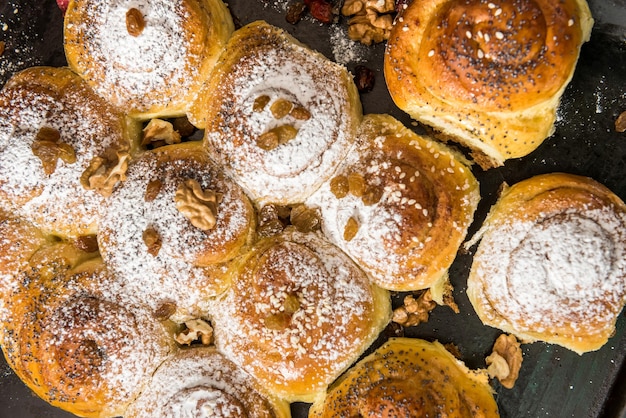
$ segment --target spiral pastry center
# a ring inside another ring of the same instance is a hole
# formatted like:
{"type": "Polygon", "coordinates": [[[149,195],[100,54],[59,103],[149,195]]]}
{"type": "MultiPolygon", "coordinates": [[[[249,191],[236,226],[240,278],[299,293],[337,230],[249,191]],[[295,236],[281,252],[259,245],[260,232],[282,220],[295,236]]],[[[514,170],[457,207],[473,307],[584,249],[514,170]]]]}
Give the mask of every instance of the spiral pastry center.
{"type": "Polygon", "coordinates": [[[205,386],[195,386],[197,387],[188,388],[177,393],[170,399],[166,408],[164,408],[164,416],[174,416],[184,418],[208,418],[212,417],[217,418],[244,418],[248,416],[243,405],[234,397],[218,389],[205,386]]]}

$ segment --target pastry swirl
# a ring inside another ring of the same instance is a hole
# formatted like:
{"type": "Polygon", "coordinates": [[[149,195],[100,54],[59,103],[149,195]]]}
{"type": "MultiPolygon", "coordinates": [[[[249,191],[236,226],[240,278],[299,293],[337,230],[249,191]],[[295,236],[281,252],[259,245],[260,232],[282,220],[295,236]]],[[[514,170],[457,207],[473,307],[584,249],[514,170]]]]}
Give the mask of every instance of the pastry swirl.
{"type": "Polygon", "coordinates": [[[418,120],[435,128],[444,136],[458,141],[474,150],[477,160],[485,167],[501,165],[505,159],[524,156],[536,148],[552,133],[559,99],[573,74],[581,44],[589,38],[593,21],[585,0],[570,0],[557,3],[540,0],[522,0],[510,2],[430,0],[411,4],[397,20],[391,33],[384,64],[386,81],[393,99],[399,107],[418,120]]]}
{"type": "Polygon", "coordinates": [[[228,284],[218,265],[233,258],[251,240],[255,225],[254,209],[243,191],[210,161],[200,141],[162,147],[144,153],[130,164],[125,182],[107,199],[106,213],[102,220],[98,239],[105,262],[155,311],[165,302],[176,304],[179,316],[199,316],[207,300],[223,291],[228,284]],[[202,195],[214,197],[214,201],[204,204],[202,195]],[[203,229],[202,221],[213,221],[211,228],[203,229]],[[200,227],[193,223],[201,220],[200,227]],[[188,184],[196,185],[188,188],[188,184]]]}
{"type": "Polygon", "coordinates": [[[367,277],[346,255],[316,234],[304,234],[288,228],[282,235],[262,240],[231,269],[233,280],[232,286],[216,304],[213,315],[216,346],[229,358],[257,379],[271,392],[289,401],[310,401],[321,392],[369,346],[390,319],[390,302],[387,292],[369,284],[367,277]]]}
{"type": "Polygon", "coordinates": [[[211,70],[234,28],[229,11],[221,0],[119,0],[103,2],[98,0],[77,0],[70,3],[65,15],[64,36],[65,53],[69,65],[89,83],[96,92],[113,104],[127,110],[129,114],[147,119],[159,116],[179,116],[184,114],[211,70]]]}
{"type": "Polygon", "coordinates": [[[477,182],[462,156],[428,138],[416,134],[389,115],[366,115],[360,128],[356,145],[337,170],[334,177],[323,185],[306,203],[322,210],[322,230],[332,241],[354,259],[370,276],[377,285],[390,290],[405,291],[427,288],[444,278],[465,236],[480,198],[477,182]],[[345,233],[351,220],[357,221],[358,230],[353,237],[346,237],[345,233]],[[348,186],[344,191],[339,185],[342,181],[348,186]],[[363,183],[360,189],[351,183],[357,184],[363,183]]]}
{"type": "Polygon", "coordinates": [[[199,126],[205,126],[205,143],[213,159],[220,163],[259,205],[274,203],[284,205],[301,202],[317,188],[348,152],[361,118],[361,107],[358,94],[352,78],[345,68],[329,61],[325,57],[303,45],[282,30],[263,22],[254,22],[236,31],[226,47],[207,86],[194,107],[192,122],[199,126]]]}
{"type": "Polygon", "coordinates": [[[490,212],[479,234],[480,241],[469,275],[467,293],[480,319],[486,324],[516,335],[529,343],[537,340],[558,344],[579,353],[600,349],[613,333],[616,320],[626,301],[626,231],[626,205],[606,187],[589,178],[569,174],[555,173],[533,177],[520,182],[505,190],[490,212]]]}
{"type": "Polygon", "coordinates": [[[132,404],[125,417],[129,418],[168,417],[238,417],[261,418],[289,418],[290,413],[288,404],[270,397],[260,390],[257,382],[212,347],[195,347],[181,350],[158,367],[150,384],[132,404]]]}
{"type": "Polygon", "coordinates": [[[0,93],[0,205],[32,222],[46,233],[73,237],[95,233],[104,199],[96,190],[85,190],[80,178],[96,157],[108,160],[117,160],[116,154],[130,150],[126,120],[120,111],[112,107],[94,93],[80,77],[67,68],[35,67],[23,71],[13,76],[0,93]]]}
{"type": "Polygon", "coordinates": [[[310,418],[359,416],[428,417],[443,416],[452,418],[489,417],[499,417],[498,409],[485,371],[472,371],[453,356],[438,342],[431,343],[420,339],[392,338],[373,353],[361,360],[329,388],[327,395],[314,403],[309,412],[310,418]]]}

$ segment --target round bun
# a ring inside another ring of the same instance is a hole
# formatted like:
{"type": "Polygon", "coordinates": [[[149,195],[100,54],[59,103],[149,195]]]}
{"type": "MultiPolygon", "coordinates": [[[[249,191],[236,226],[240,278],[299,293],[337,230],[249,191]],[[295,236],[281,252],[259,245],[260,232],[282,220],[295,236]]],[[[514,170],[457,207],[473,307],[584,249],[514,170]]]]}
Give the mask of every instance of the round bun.
{"type": "Polygon", "coordinates": [[[119,159],[118,155],[127,153],[130,147],[125,118],[122,113],[109,105],[95,94],[78,75],[66,68],[35,67],[23,71],[13,76],[0,93],[0,200],[2,206],[32,222],[47,233],[53,233],[66,237],[95,234],[104,199],[98,189],[85,190],[81,178],[95,159],[102,159],[106,165],[114,165],[119,159]]]}
{"type": "Polygon", "coordinates": [[[320,54],[301,44],[282,30],[262,22],[254,22],[235,32],[219,61],[204,93],[194,107],[192,122],[205,129],[205,143],[212,157],[221,164],[258,204],[273,203],[284,205],[301,202],[319,187],[347,154],[361,119],[361,107],[358,93],[351,76],[345,68],[328,60],[320,54]]]}
{"type": "Polygon", "coordinates": [[[340,166],[333,177],[322,186],[306,203],[321,210],[323,232],[362,267],[377,285],[390,290],[403,291],[423,289],[447,278],[447,271],[464,239],[480,198],[478,184],[462,156],[428,138],[416,134],[389,115],[366,115],[360,128],[356,145],[340,166]],[[356,228],[356,232],[351,232],[349,228],[356,228]]]}
{"type": "Polygon", "coordinates": [[[526,155],[538,147],[545,138],[552,134],[558,103],[563,92],[572,77],[582,43],[589,39],[593,20],[585,0],[569,0],[557,3],[548,0],[511,2],[493,2],[449,0],[427,0],[411,3],[396,21],[389,38],[384,64],[385,78],[390,93],[397,106],[419,121],[436,129],[443,138],[450,138],[472,149],[476,160],[485,168],[502,165],[505,160],[526,155]]]}
{"type": "Polygon", "coordinates": [[[179,316],[199,316],[208,299],[222,293],[229,283],[223,276],[219,265],[235,257],[252,238],[255,226],[255,213],[251,203],[241,189],[210,161],[200,141],[160,147],[139,155],[129,166],[125,181],[106,201],[106,212],[102,219],[98,238],[103,257],[108,266],[127,282],[128,287],[136,290],[139,301],[143,300],[156,311],[165,303],[174,303],[179,316]]]}
{"type": "Polygon", "coordinates": [[[231,270],[233,285],[216,304],[213,315],[216,346],[228,357],[262,383],[268,390],[289,401],[310,401],[318,395],[371,344],[390,319],[390,302],[388,293],[371,285],[366,276],[344,253],[315,233],[304,234],[288,228],[283,234],[259,241],[248,254],[238,260],[231,270]]]}
{"type": "Polygon", "coordinates": [[[104,2],[97,0],[71,1],[65,15],[64,36],[65,52],[68,64],[90,84],[95,91],[111,103],[124,109],[130,114],[144,118],[183,115],[195,98],[203,82],[209,75],[217,59],[234,28],[229,11],[221,0],[116,0],[104,2]]]}
{"type": "Polygon", "coordinates": [[[178,417],[238,417],[261,418],[290,418],[289,405],[285,402],[277,400],[267,395],[258,387],[258,383],[220,353],[213,347],[194,347],[179,350],[176,354],[160,365],[153,377],[150,385],[132,405],[124,417],[129,418],[178,417]]]}
{"type": "Polygon", "coordinates": [[[515,335],[527,342],[539,340],[560,345],[579,353],[600,349],[613,333],[616,320],[626,301],[626,268],[623,261],[626,257],[626,205],[608,189],[590,178],[560,173],[553,173],[530,178],[507,188],[492,209],[479,233],[481,240],[475,255],[468,280],[467,294],[479,317],[484,323],[515,335]]]}
{"type": "Polygon", "coordinates": [[[361,416],[379,416],[392,417],[409,416],[432,417],[439,416],[465,418],[494,418],[499,416],[497,405],[488,382],[488,377],[485,371],[474,371],[469,369],[445,349],[440,343],[411,338],[392,338],[373,353],[361,360],[329,388],[327,395],[314,403],[309,412],[310,418],[361,416]]]}

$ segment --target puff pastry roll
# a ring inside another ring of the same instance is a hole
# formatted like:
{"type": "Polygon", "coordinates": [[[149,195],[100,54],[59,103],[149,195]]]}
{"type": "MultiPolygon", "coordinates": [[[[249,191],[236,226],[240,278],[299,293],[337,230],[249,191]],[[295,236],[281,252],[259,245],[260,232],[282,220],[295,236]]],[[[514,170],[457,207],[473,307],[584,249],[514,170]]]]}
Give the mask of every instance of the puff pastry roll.
{"type": "Polygon", "coordinates": [[[101,209],[104,199],[101,193],[105,188],[113,188],[117,183],[111,178],[108,185],[84,185],[81,179],[95,161],[99,161],[102,168],[109,172],[120,162],[120,156],[127,155],[131,145],[128,137],[129,127],[123,114],[96,95],[78,75],[66,68],[34,67],[16,74],[9,80],[0,93],[0,206],[22,216],[44,231],[66,237],[92,234],[96,232],[101,209]]]}
{"type": "Polygon", "coordinates": [[[569,0],[557,2],[524,0],[515,2],[495,1],[426,0],[412,2],[397,19],[390,35],[384,61],[385,80],[394,102],[415,119],[434,128],[442,138],[452,139],[472,149],[475,160],[484,168],[502,165],[505,160],[527,155],[539,146],[553,131],[560,97],[572,77],[582,43],[589,39],[593,22],[587,3],[583,0],[569,0]]]}
{"type": "Polygon", "coordinates": [[[237,261],[230,271],[233,277],[232,285],[216,304],[213,314],[215,342],[218,349],[255,378],[271,393],[288,401],[310,401],[318,395],[370,345],[390,319],[390,300],[387,292],[370,284],[366,275],[340,250],[315,233],[304,234],[288,228],[283,234],[262,240],[255,245],[250,252],[237,261]]]}
{"type": "Polygon", "coordinates": [[[527,342],[542,341],[561,345],[578,353],[596,350],[606,343],[614,330],[616,320],[626,301],[626,205],[606,187],[589,178],[563,173],[554,173],[533,177],[507,188],[492,209],[478,235],[481,240],[476,252],[468,280],[467,294],[479,317],[485,324],[504,330],[527,342]]]}
{"type": "Polygon", "coordinates": [[[323,231],[332,241],[354,259],[371,277],[376,284],[389,290],[404,291],[428,288],[447,279],[447,271],[465,237],[480,198],[478,183],[461,155],[426,137],[418,135],[389,115],[366,115],[360,128],[356,146],[341,164],[334,176],[319,189],[305,204],[321,209],[323,231]]]}
{"type": "Polygon", "coordinates": [[[203,82],[209,75],[217,59],[234,28],[230,13],[222,0],[115,0],[111,1],[89,0],[71,1],[65,14],[64,27],[64,41],[65,53],[69,66],[82,76],[96,92],[114,105],[125,109],[129,114],[147,119],[160,116],[182,116],[196,97],[203,82]]]}
{"type": "Polygon", "coordinates": [[[103,257],[108,266],[127,282],[127,286],[135,290],[140,300],[156,311],[164,305],[177,308],[171,311],[181,320],[201,315],[209,298],[221,293],[228,285],[220,265],[236,256],[252,239],[255,226],[255,212],[244,192],[211,161],[199,141],[161,147],[144,153],[129,165],[126,181],[106,200],[106,213],[103,217],[98,239],[103,257]]]}
{"type": "Polygon", "coordinates": [[[300,43],[281,29],[259,21],[250,24],[236,31],[226,47],[207,86],[194,107],[191,120],[198,126],[205,126],[205,143],[212,157],[225,168],[259,206],[268,203],[284,205],[301,202],[326,179],[348,152],[361,119],[361,106],[358,93],[351,76],[346,69],[300,43]]]}
{"type": "Polygon", "coordinates": [[[124,417],[129,418],[182,417],[238,417],[261,418],[290,418],[290,410],[288,404],[265,394],[256,381],[212,347],[200,346],[181,350],[158,367],[150,384],[132,404],[124,417]]]}
{"type": "Polygon", "coordinates": [[[330,387],[325,398],[320,398],[311,407],[309,417],[313,418],[382,416],[387,417],[412,417],[491,418],[499,416],[498,409],[488,382],[488,377],[484,370],[471,370],[453,356],[438,342],[431,343],[420,339],[392,338],[373,353],[361,360],[330,387]]]}

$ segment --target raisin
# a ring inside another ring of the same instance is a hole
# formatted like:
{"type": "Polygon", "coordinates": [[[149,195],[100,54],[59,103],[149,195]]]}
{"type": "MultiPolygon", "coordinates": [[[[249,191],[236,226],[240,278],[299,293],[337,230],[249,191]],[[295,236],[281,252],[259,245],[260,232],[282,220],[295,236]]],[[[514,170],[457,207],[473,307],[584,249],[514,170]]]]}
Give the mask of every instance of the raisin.
{"type": "Polygon", "coordinates": [[[347,195],[349,191],[349,187],[348,178],[344,176],[336,176],[331,180],[330,185],[330,189],[333,194],[339,199],[343,198],[347,195]]]}
{"type": "Polygon", "coordinates": [[[145,21],[143,15],[139,10],[135,8],[130,8],[126,14],[126,25],[128,33],[132,36],[136,37],[140,35],[145,27],[145,21]]]}
{"type": "Polygon", "coordinates": [[[148,183],[144,196],[144,201],[146,202],[150,202],[154,201],[160,192],[162,187],[162,183],[161,181],[157,179],[158,180],[153,180],[148,183]]]}
{"type": "Polygon", "coordinates": [[[309,8],[311,16],[321,22],[325,24],[331,24],[334,19],[333,8],[332,4],[325,0],[307,0],[305,2],[309,8]]]}
{"type": "Polygon", "coordinates": [[[286,21],[293,25],[297,24],[303,17],[306,11],[306,5],[302,1],[297,1],[289,4],[287,10],[286,21]]]}
{"type": "Polygon", "coordinates": [[[625,111],[620,114],[616,120],[615,124],[615,128],[617,132],[626,132],[626,111],[625,111]]]}
{"type": "Polygon", "coordinates": [[[344,240],[349,241],[351,241],[356,235],[358,231],[359,227],[358,223],[354,217],[350,217],[347,222],[345,227],[343,236],[344,240]]]}
{"type": "Polygon", "coordinates": [[[84,252],[88,253],[92,253],[98,251],[98,244],[96,235],[87,235],[85,236],[81,236],[73,240],[73,246],[78,249],[84,252]]]}
{"type": "Polygon", "coordinates": [[[362,197],[365,193],[366,185],[364,177],[358,173],[352,173],[348,175],[349,192],[353,195],[357,197],[362,197]]]}
{"type": "Polygon", "coordinates": [[[295,226],[299,231],[305,233],[314,231],[320,229],[320,215],[317,209],[313,208],[308,208],[306,205],[302,204],[293,207],[290,215],[291,224],[295,226]]]}
{"type": "Polygon", "coordinates": [[[375,81],[375,75],[374,71],[367,67],[362,65],[358,65],[355,69],[354,80],[357,87],[358,91],[362,93],[366,93],[372,91],[374,87],[375,81]]]}

